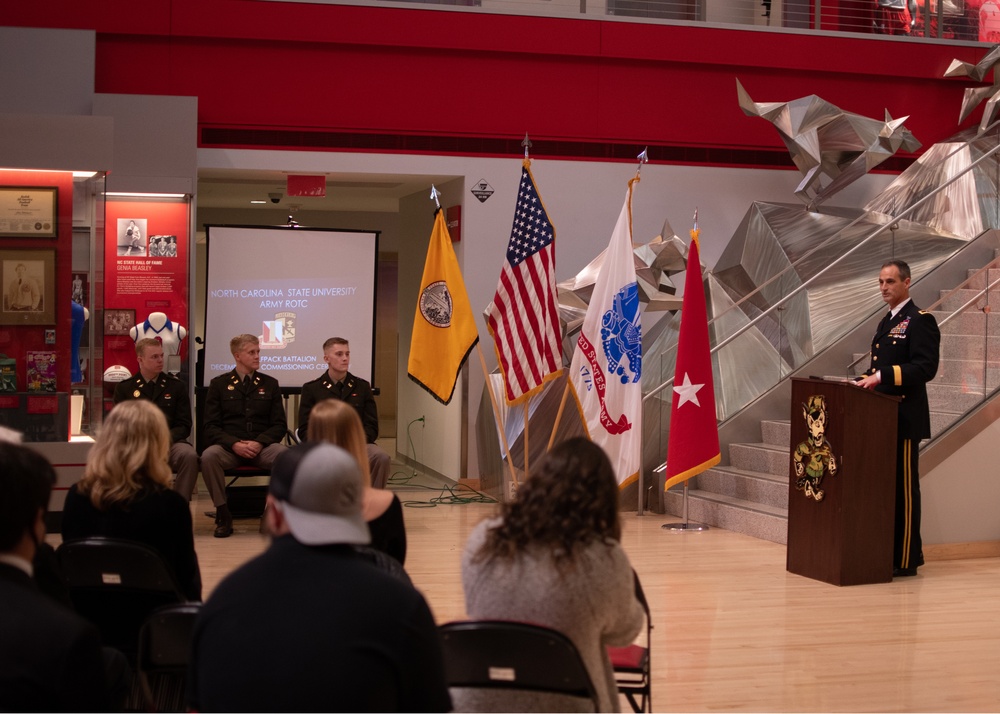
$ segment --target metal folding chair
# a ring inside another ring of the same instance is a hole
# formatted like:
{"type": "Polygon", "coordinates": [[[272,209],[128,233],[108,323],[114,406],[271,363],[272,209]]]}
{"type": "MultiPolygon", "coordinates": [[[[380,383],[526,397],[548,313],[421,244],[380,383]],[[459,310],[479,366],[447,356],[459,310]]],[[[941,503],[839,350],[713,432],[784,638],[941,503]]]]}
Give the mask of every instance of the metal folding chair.
{"type": "Polygon", "coordinates": [[[620,693],[624,694],[635,713],[652,712],[650,651],[652,624],[649,607],[637,574],[634,575],[635,593],[645,612],[646,627],[638,641],[623,647],[608,647],[607,651],[613,667],[616,683],[620,693]]]}
{"type": "Polygon", "coordinates": [[[182,712],[186,710],[185,701],[186,676],[191,658],[194,626],[202,603],[184,603],[158,608],[148,617],[140,629],[136,670],[141,686],[147,711],[164,712],[182,712]]]}
{"type": "Polygon", "coordinates": [[[116,538],[93,537],[63,542],[57,550],[59,566],[72,603],[78,614],[94,623],[101,632],[103,644],[121,650],[133,665],[138,647],[138,636],[142,624],[153,610],[164,605],[185,602],[185,597],[176,582],[173,574],[156,550],[142,543],[116,538]]]}
{"type": "Polygon", "coordinates": [[[444,657],[445,677],[449,688],[468,688],[494,690],[498,696],[491,711],[504,711],[503,694],[512,690],[567,695],[581,700],[581,712],[588,704],[593,712],[599,710],[599,700],[584,663],[572,641],[558,631],[543,626],[511,621],[484,620],[446,623],[440,627],[444,657]]]}

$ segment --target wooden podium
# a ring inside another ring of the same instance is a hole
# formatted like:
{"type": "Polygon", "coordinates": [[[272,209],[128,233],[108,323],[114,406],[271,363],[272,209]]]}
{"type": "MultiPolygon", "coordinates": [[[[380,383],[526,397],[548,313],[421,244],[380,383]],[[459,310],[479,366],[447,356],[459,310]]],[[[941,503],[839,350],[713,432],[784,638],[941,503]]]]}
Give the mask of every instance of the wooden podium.
{"type": "Polygon", "coordinates": [[[787,571],[839,586],[888,582],[892,581],[897,417],[898,399],[842,382],[794,378],[792,384],[790,443],[791,447],[787,547],[787,571]],[[819,427],[816,419],[808,420],[803,411],[808,403],[812,408],[825,404],[825,438],[837,464],[835,474],[827,467],[820,483],[813,485],[813,495],[797,485],[796,452],[801,462],[816,461],[810,440],[811,426],[819,427]]]}

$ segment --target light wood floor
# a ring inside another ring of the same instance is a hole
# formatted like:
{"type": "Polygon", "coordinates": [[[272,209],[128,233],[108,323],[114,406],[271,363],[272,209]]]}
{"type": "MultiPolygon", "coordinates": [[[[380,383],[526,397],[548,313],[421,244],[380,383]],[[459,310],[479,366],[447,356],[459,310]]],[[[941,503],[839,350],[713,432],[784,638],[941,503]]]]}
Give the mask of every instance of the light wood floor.
{"type": "MultiPolygon", "coordinates": [[[[654,708],[661,712],[751,711],[758,712],[910,711],[949,712],[1000,711],[1000,558],[929,562],[918,576],[885,584],[839,588],[785,572],[785,547],[718,529],[701,532],[673,532],[660,527],[672,517],[624,513],[624,545],[650,599],[654,624],[652,652],[654,708]]],[[[427,599],[439,623],[465,617],[459,570],[460,555],[469,530],[496,508],[483,502],[404,509],[409,545],[406,568],[427,599]]],[[[213,539],[211,521],[202,514],[211,507],[204,496],[194,504],[197,546],[207,597],[222,577],[267,546],[255,520],[237,521],[233,538],[213,539]]],[[[401,500],[427,501],[434,492],[398,489],[401,500]]]]}

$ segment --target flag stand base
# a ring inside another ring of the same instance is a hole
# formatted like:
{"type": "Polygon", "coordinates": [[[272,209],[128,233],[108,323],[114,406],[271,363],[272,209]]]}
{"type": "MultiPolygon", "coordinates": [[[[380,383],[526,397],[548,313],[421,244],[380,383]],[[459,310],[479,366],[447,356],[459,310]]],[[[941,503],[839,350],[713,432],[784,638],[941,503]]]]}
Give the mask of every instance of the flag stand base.
{"type": "Polygon", "coordinates": [[[703,531],[711,529],[706,525],[688,523],[671,523],[663,524],[660,528],[676,531],[703,531]]]}
{"type": "Polygon", "coordinates": [[[705,531],[711,529],[706,525],[690,523],[688,519],[688,481],[684,481],[683,488],[683,496],[682,500],[683,506],[683,516],[684,522],[680,523],[671,523],[663,524],[661,528],[673,531],[705,531]]]}

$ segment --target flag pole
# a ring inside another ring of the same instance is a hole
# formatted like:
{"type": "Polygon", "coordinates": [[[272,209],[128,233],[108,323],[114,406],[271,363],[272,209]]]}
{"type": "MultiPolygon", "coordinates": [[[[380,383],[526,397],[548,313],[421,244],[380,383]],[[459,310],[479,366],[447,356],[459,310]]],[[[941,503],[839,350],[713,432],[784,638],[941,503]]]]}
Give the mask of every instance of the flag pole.
{"type": "MultiPolygon", "coordinates": [[[[524,153],[511,230],[496,293],[484,312],[489,330],[494,339],[498,365],[504,380],[504,394],[509,408],[524,400],[522,435],[524,453],[523,473],[526,480],[530,473],[530,396],[539,392],[547,382],[559,376],[562,360],[555,280],[555,230],[542,203],[530,171],[530,136],[526,133],[521,143],[524,153]]],[[[504,414],[509,418],[514,414],[511,408],[504,414]]],[[[508,459],[512,451],[507,444],[508,459]]],[[[512,482],[517,487],[516,475],[512,482]]]]}
{"type": "MultiPolygon", "coordinates": [[[[523,449],[524,467],[523,471],[526,481],[529,476],[529,405],[530,399],[524,399],[523,430],[523,449]]],[[[531,148],[532,143],[527,132],[520,145],[524,148],[524,166],[530,167],[529,149],[531,148]]],[[[514,483],[517,483],[516,478],[514,483]]]]}
{"type": "MultiPolygon", "coordinates": [[[[700,524],[690,524],[689,519],[689,479],[685,479],[683,483],[682,508],[682,514],[683,522],[677,523],[667,523],[662,525],[661,528],[673,531],[689,531],[698,532],[710,529],[708,525],[700,524]]],[[[698,209],[696,208],[693,218],[692,240],[695,241],[699,232],[698,223],[698,209]]],[[[699,252],[699,263],[700,261],[700,250],[699,252]]]]}
{"type": "Polygon", "coordinates": [[[502,443],[507,454],[506,459],[510,472],[512,482],[516,488],[519,484],[512,463],[512,457],[505,430],[501,417],[496,397],[492,388],[491,382],[481,345],[477,341],[477,350],[484,375],[486,385],[490,398],[498,428],[500,432],[502,443]]]}
{"type": "Polygon", "coordinates": [[[641,168],[644,163],[648,163],[648,147],[645,147],[642,152],[637,155],[638,164],[635,178],[640,179],[641,168]]]}
{"type": "Polygon", "coordinates": [[[700,524],[693,524],[689,523],[688,508],[689,480],[685,480],[683,484],[682,509],[682,514],[683,522],[675,523],[667,523],[662,525],[661,528],[673,531],[703,531],[711,529],[708,525],[700,524]]]}
{"type": "Polygon", "coordinates": [[[530,399],[524,399],[523,405],[524,415],[523,413],[524,427],[523,433],[524,435],[524,474],[526,481],[529,476],[529,405],[530,399]]]}
{"type": "Polygon", "coordinates": [[[558,428],[560,424],[566,402],[568,397],[570,386],[569,380],[567,375],[567,380],[554,423],[550,438],[547,447],[547,451],[551,450],[555,440],[558,428]]]}

